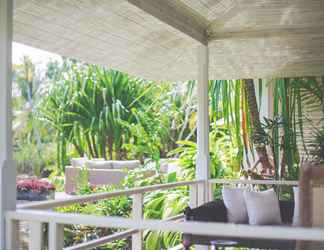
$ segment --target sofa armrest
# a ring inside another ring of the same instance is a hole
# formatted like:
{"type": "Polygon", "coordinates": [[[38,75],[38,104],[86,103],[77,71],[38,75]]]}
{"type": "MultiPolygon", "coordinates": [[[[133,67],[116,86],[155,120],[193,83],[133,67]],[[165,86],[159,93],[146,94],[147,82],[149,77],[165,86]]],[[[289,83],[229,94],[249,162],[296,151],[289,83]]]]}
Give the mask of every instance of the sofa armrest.
{"type": "Polygon", "coordinates": [[[217,222],[227,222],[227,213],[226,208],[222,200],[219,200],[210,202],[196,208],[191,209],[190,207],[187,207],[184,213],[185,215],[185,219],[188,221],[196,221],[217,222]]]}

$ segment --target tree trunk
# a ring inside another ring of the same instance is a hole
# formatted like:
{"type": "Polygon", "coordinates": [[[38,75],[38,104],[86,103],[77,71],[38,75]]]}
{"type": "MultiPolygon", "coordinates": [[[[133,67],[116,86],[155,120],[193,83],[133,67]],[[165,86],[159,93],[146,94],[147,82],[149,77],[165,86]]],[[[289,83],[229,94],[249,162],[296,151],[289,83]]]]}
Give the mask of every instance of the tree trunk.
{"type": "Polygon", "coordinates": [[[261,164],[262,164],[262,173],[268,174],[272,174],[273,167],[270,162],[268,156],[266,148],[266,134],[264,130],[261,125],[260,119],[255,90],[253,79],[244,79],[245,90],[246,96],[251,117],[252,129],[252,133],[250,136],[250,138],[253,143],[261,164]]]}
{"type": "Polygon", "coordinates": [[[322,99],[321,104],[321,110],[324,117],[324,76],[322,76],[321,79],[320,83],[320,87],[321,101],[322,99]]]}

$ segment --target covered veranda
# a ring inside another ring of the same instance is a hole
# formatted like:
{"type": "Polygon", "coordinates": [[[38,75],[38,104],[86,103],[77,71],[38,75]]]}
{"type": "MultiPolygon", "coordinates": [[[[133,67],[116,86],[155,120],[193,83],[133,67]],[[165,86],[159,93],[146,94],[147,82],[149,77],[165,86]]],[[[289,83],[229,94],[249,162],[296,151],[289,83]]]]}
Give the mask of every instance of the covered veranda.
{"type": "MultiPolygon", "coordinates": [[[[102,227],[110,227],[127,228],[126,232],[70,249],[87,249],[115,239],[132,236],[132,249],[142,249],[142,230],[147,229],[227,236],[235,234],[245,237],[276,239],[323,240],[324,230],[319,229],[237,226],[212,223],[196,223],[172,221],[150,221],[142,220],[142,205],[143,193],[158,189],[166,189],[182,185],[191,187],[191,206],[197,206],[210,200],[211,186],[219,180],[209,180],[209,152],[208,79],[243,79],[302,76],[308,75],[317,76],[323,75],[324,59],[324,2],[320,0],[289,0],[243,1],[221,0],[215,1],[177,0],[156,0],[58,1],[53,0],[47,1],[0,0],[0,84],[2,88],[0,95],[0,153],[1,175],[1,249],[17,249],[18,237],[17,229],[19,220],[26,220],[31,222],[30,249],[36,250],[41,249],[42,223],[49,223],[49,249],[54,250],[64,248],[62,235],[64,224],[81,224],[102,227]],[[80,59],[87,62],[104,65],[152,80],[198,80],[198,111],[197,142],[198,148],[196,181],[163,185],[111,193],[72,198],[68,200],[54,201],[16,207],[15,166],[12,156],[11,115],[11,41],[16,41],[65,56],[80,59]],[[129,219],[65,214],[59,214],[47,210],[56,207],[76,203],[107,199],[119,195],[133,196],[133,218],[129,219]]],[[[281,184],[275,181],[271,184],[281,184]]]]}

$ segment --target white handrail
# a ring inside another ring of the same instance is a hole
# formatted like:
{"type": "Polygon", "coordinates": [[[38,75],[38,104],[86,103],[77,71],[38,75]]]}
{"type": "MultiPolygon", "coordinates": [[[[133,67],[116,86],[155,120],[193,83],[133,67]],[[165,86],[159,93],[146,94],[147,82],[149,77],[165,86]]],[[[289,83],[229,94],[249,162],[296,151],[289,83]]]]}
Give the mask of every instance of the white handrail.
{"type": "MultiPolygon", "coordinates": [[[[66,250],[82,250],[91,249],[95,247],[97,247],[101,245],[106,244],[119,239],[123,239],[133,235],[139,232],[139,230],[134,229],[131,229],[120,232],[114,234],[102,237],[101,238],[86,242],[76,245],[69,247],[63,249],[66,250]]],[[[163,221],[176,221],[183,220],[185,215],[181,214],[179,215],[173,216],[166,219],[163,219],[163,221]]]]}
{"type": "Polygon", "coordinates": [[[292,186],[296,186],[300,183],[298,181],[294,181],[278,180],[255,180],[237,179],[212,179],[208,180],[209,183],[218,184],[241,184],[264,185],[283,185],[292,186]]]}
{"type": "Polygon", "coordinates": [[[107,227],[108,224],[110,228],[127,228],[131,229],[144,230],[181,232],[189,234],[229,237],[235,236],[243,238],[268,239],[287,240],[314,241],[324,241],[324,229],[316,228],[309,228],[277,226],[259,226],[243,225],[223,223],[189,222],[179,222],[155,220],[137,220],[125,218],[87,215],[71,214],[65,214],[47,211],[31,210],[19,210],[17,211],[7,212],[6,215],[9,220],[19,220],[36,221],[46,223],[68,224],[70,225],[79,224],[96,227],[107,227]]]}
{"type": "Polygon", "coordinates": [[[23,204],[18,206],[18,209],[49,209],[59,207],[67,206],[78,203],[94,202],[99,200],[111,198],[121,196],[129,196],[137,194],[149,192],[174,188],[182,186],[189,186],[197,184],[203,181],[183,181],[181,182],[170,183],[141,187],[135,188],[110,192],[98,193],[88,195],[84,195],[63,199],[49,201],[35,202],[28,204],[23,204]]]}
{"type": "Polygon", "coordinates": [[[101,245],[109,243],[116,240],[123,239],[129,237],[138,232],[138,230],[134,229],[131,229],[116,233],[114,233],[114,234],[90,241],[76,245],[69,247],[63,249],[66,250],[81,250],[92,249],[101,245]]]}

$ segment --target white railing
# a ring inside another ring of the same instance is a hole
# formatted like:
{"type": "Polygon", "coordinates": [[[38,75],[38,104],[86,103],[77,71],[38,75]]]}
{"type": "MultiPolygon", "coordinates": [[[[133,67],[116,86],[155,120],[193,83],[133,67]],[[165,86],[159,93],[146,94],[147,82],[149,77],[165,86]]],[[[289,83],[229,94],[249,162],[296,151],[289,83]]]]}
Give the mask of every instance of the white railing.
{"type": "MultiPolygon", "coordinates": [[[[19,221],[26,221],[30,223],[30,249],[34,250],[38,250],[42,249],[43,223],[49,224],[49,250],[54,250],[63,249],[63,235],[64,225],[75,225],[80,224],[90,226],[108,228],[124,228],[128,230],[70,247],[64,249],[71,250],[90,249],[116,240],[132,237],[132,250],[138,250],[142,249],[143,238],[142,233],[144,229],[167,231],[177,231],[186,233],[225,236],[240,235],[240,237],[281,239],[319,240],[323,240],[324,236],[324,230],[320,229],[293,228],[277,227],[253,227],[245,225],[233,225],[214,223],[190,222],[183,222],[183,215],[177,215],[162,222],[157,220],[143,220],[143,195],[148,192],[170,189],[182,186],[186,186],[190,187],[190,206],[193,207],[200,205],[203,200],[199,196],[207,197],[207,200],[212,200],[213,196],[213,186],[219,184],[229,184],[274,185],[298,185],[298,182],[292,181],[237,180],[220,180],[213,179],[206,181],[191,181],[172,183],[136,188],[125,190],[81,196],[61,200],[38,202],[18,206],[17,211],[7,212],[7,234],[8,250],[14,250],[18,249],[18,240],[19,221]],[[119,196],[132,196],[133,200],[132,217],[128,219],[115,217],[60,213],[51,212],[47,210],[53,208],[67,206],[77,203],[94,202],[99,200],[112,198],[119,196]]],[[[182,249],[180,244],[176,249],[182,249]]]]}
{"type": "Polygon", "coordinates": [[[168,231],[188,233],[189,234],[230,237],[234,235],[244,238],[267,239],[296,240],[317,241],[324,241],[324,229],[318,228],[307,228],[283,226],[282,227],[274,226],[255,226],[239,224],[219,223],[196,222],[182,221],[178,222],[172,221],[163,221],[161,224],[161,220],[140,220],[118,217],[69,214],[53,212],[47,212],[36,210],[18,210],[16,211],[8,212],[7,217],[9,221],[23,220],[47,223],[51,223],[59,225],[63,224],[70,225],[80,224],[88,226],[101,227],[107,227],[107,225],[112,228],[127,228],[137,230],[150,230],[168,232],[168,231]]]}
{"type": "MultiPolygon", "coordinates": [[[[186,181],[180,182],[141,187],[124,190],[80,196],[59,200],[36,202],[17,206],[17,211],[8,213],[7,221],[8,249],[18,249],[19,240],[18,236],[19,226],[19,221],[28,221],[30,228],[30,236],[29,249],[36,250],[41,250],[43,243],[43,224],[47,223],[49,226],[48,242],[49,240],[49,250],[54,250],[63,249],[64,242],[63,237],[64,225],[69,223],[53,221],[53,216],[58,213],[49,212],[48,209],[67,206],[78,203],[93,202],[120,196],[132,196],[133,201],[132,212],[132,219],[138,221],[143,220],[143,195],[148,192],[177,188],[183,186],[188,186],[190,189],[190,206],[194,207],[198,205],[198,194],[204,192],[206,182],[202,181],[186,181]],[[39,216],[38,219],[28,217],[33,213],[42,214],[43,216],[39,216]]],[[[94,240],[66,248],[66,250],[73,250],[90,249],[113,241],[119,239],[124,239],[132,236],[132,250],[142,250],[143,237],[141,229],[131,228],[130,229],[94,240]]],[[[183,220],[184,215],[179,215],[166,219],[165,221],[175,220],[173,221],[183,220]]],[[[88,224],[81,221],[75,221],[71,224],[88,224]]],[[[64,215],[68,218],[72,218],[71,214],[66,214],[62,213],[59,215],[64,215]]],[[[106,227],[112,227],[109,223],[100,227],[106,227]]],[[[77,217],[81,218],[80,215],[72,215],[77,217]]],[[[70,223],[73,220],[67,219],[70,223]]],[[[92,226],[96,226],[94,223],[92,226]]]]}

